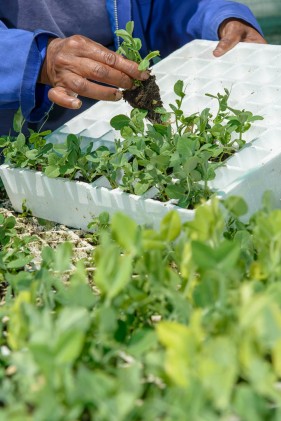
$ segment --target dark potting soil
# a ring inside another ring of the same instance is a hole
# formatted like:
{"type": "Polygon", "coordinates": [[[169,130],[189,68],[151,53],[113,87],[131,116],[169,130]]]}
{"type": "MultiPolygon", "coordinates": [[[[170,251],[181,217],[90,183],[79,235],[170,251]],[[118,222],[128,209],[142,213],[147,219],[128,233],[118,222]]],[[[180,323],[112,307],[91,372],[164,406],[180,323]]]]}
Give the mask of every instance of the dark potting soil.
{"type": "Polygon", "coordinates": [[[153,123],[162,123],[161,116],[159,113],[155,112],[155,109],[159,107],[163,107],[163,103],[160,96],[160,91],[156,81],[155,75],[151,75],[148,80],[141,82],[140,86],[134,86],[132,89],[123,91],[123,98],[134,108],[143,109],[149,111],[146,118],[153,123]]]}
{"type": "Polygon", "coordinates": [[[210,158],[210,161],[213,162],[223,162],[233,155],[234,155],[236,151],[234,150],[231,152],[226,152],[214,158],[210,158]]]}

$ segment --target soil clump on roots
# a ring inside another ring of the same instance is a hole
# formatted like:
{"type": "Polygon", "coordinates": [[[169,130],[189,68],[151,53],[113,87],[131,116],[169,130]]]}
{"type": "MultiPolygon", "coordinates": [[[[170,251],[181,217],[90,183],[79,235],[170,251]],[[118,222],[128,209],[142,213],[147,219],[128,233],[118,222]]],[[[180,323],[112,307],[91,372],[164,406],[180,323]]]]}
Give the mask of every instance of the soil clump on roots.
{"type": "Polygon", "coordinates": [[[147,80],[143,81],[140,85],[135,85],[132,89],[123,91],[123,97],[133,108],[137,108],[149,111],[146,117],[150,122],[162,124],[161,116],[162,115],[154,111],[159,107],[163,107],[163,103],[161,99],[159,87],[156,82],[156,78],[155,75],[151,75],[147,80]]]}

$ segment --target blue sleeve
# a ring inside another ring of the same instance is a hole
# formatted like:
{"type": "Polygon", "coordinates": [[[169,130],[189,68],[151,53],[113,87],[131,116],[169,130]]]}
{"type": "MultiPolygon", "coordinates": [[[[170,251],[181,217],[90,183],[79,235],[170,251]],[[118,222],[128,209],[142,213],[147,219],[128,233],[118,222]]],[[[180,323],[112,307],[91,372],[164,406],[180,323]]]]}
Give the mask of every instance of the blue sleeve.
{"type": "Polygon", "coordinates": [[[248,7],[242,4],[231,1],[223,0],[199,0],[196,11],[188,22],[187,31],[190,36],[195,39],[197,38],[211,40],[218,40],[218,33],[219,27],[223,21],[229,18],[236,18],[241,19],[253,26],[258,32],[262,34],[262,31],[255,17],[248,7]]]}
{"type": "Polygon", "coordinates": [[[35,31],[34,33],[18,29],[7,29],[4,24],[0,21],[0,58],[1,62],[0,71],[0,109],[17,109],[21,107],[23,115],[27,121],[34,122],[40,121],[49,110],[52,104],[48,99],[48,90],[51,88],[45,85],[37,84],[38,75],[45,57],[47,43],[50,36],[54,37],[57,35],[44,31],[35,31]]]}

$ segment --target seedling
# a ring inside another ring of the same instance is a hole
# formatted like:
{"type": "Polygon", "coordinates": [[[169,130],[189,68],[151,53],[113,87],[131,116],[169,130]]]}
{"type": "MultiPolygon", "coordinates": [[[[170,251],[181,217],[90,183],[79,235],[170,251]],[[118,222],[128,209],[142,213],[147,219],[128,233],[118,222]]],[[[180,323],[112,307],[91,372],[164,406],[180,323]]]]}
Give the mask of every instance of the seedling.
{"type": "Polygon", "coordinates": [[[158,50],[150,52],[145,58],[142,58],[139,52],[142,47],[142,41],[138,38],[133,38],[134,22],[130,20],[126,25],[126,30],[116,30],[115,32],[117,36],[123,38],[124,41],[122,43],[118,48],[117,53],[121,54],[130,60],[135,62],[139,64],[138,68],[140,71],[144,71],[148,69],[150,65],[151,60],[156,57],[160,55],[160,53],[158,50]]]}
{"type": "MultiPolygon", "coordinates": [[[[124,99],[134,108],[144,109],[148,111],[147,118],[152,122],[156,122],[161,123],[161,116],[156,111],[157,107],[162,107],[163,105],[160,95],[160,91],[154,75],[150,75],[149,79],[145,81],[135,81],[134,87],[129,90],[125,90],[123,94],[124,99]]],[[[142,46],[141,39],[133,37],[134,23],[135,22],[131,21],[126,24],[126,30],[118,30],[114,33],[125,40],[121,44],[117,51],[128,59],[138,63],[138,67],[141,72],[149,68],[151,60],[160,55],[159,51],[152,51],[144,58],[142,58],[139,52],[142,46]]]]}

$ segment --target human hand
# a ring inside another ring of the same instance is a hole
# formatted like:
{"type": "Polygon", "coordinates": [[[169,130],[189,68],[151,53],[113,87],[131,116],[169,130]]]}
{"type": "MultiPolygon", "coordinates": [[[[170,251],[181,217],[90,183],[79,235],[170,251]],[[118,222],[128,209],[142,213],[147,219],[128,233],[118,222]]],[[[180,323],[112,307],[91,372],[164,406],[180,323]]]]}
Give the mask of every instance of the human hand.
{"type": "Polygon", "coordinates": [[[216,58],[221,56],[231,49],[237,44],[241,42],[255,43],[266,44],[266,41],[259,32],[246,22],[242,20],[234,18],[231,18],[226,20],[220,25],[219,30],[219,38],[220,40],[216,48],[213,53],[216,58]]]}
{"type": "Polygon", "coordinates": [[[133,79],[144,80],[150,76],[148,72],[140,72],[138,69],[138,64],[124,58],[120,55],[109,50],[100,44],[80,35],[75,35],[65,39],[57,38],[50,39],[47,49],[46,57],[41,70],[38,82],[52,86],[48,94],[49,99],[53,102],[65,108],[81,108],[82,102],[76,97],[78,95],[99,100],[116,101],[122,98],[122,92],[116,88],[130,89],[133,85],[133,79]],[[101,82],[112,86],[103,86],[94,82],[101,82]]]}

